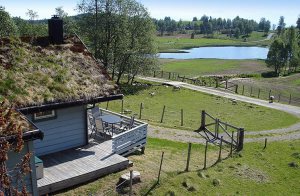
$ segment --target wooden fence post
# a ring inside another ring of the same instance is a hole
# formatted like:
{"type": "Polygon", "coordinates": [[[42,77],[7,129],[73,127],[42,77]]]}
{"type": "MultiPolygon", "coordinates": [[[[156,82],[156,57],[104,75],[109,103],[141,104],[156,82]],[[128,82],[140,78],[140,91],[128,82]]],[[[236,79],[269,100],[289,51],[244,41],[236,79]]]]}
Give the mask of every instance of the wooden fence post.
{"type": "Polygon", "coordinates": [[[263,150],[264,149],[266,149],[267,145],[267,138],[265,138],[265,142],[263,150]]]}
{"type": "Polygon", "coordinates": [[[124,100],[122,98],[121,107],[121,114],[125,113],[124,112],[124,100]]]}
{"type": "Polygon", "coordinates": [[[160,182],[160,176],[163,162],[164,154],[164,152],[162,152],[160,166],[158,176],[157,184],[161,183],[160,182]]]}
{"type": "Polygon", "coordinates": [[[292,99],[292,95],[290,93],[289,104],[291,104],[292,99]]]}
{"type": "Polygon", "coordinates": [[[242,95],[244,95],[244,84],[242,90],[242,95]]]}
{"type": "Polygon", "coordinates": [[[219,149],[218,163],[219,162],[220,162],[222,158],[221,159],[222,153],[222,146],[223,140],[223,136],[221,136],[220,144],[219,149]]]}
{"type": "Polygon", "coordinates": [[[205,151],[204,162],[204,168],[202,169],[206,169],[207,161],[207,151],[208,145],[208,141],[206,141],[205,151]]]}
{"type": "Polygon", "coordinates": [[[171,79],[171,72],[169,72],[169,79],[171,79]]]}
{"type": "Polygon", "coordinates": [[[154,75],[153,75],[155,79],[156,75],[156,71],[154,71],[154,75]]]}
{"type": "Polygon", "coordinates": [[[260,88],[258,91],[258,98],[260,98],[260,88]]]}
{"type": "Polygon", "coordinates": [[[271,96],[271,92],[272,92],[270,89],[269,94],[269,100],[271,96]]]}
{"type": "Polygon", "coordinates": [[[160,123],[163,123],[164,114],[165,112],[165,107],[167,106],[164,105],[163,109],[160,123]]]}
{"type": "Polygon", "coordinates": [[[181,126],[183,126],[183,109],[181,109],[181,126]]]}
{"type": "Polygon", "coordinates": [[[143,118],[142,117],[142,115],[143,103],[141,103],[140,106],[139,119],[143,118]]]}
{"type": "Polygon", "coordinates": [[[216,119],[215,122],[215,137],[218,138],[219,134],[219,119],[216,119]]]}
{"type": "Polygon", "coordinates": [[[206,124],[205,120],[205,116],[206,118],[205,114],[205,110],[202,110],[201,115],[201,121],[200,130],[205,130],[205,122],[206,124]]]}
{"type": "Polygon", "coordinates": [[[253,91],[253,87],[251,86],[250,92],[250,96],[252,96],[253,91]]]}
{"type": "Polygon", "coordinates": [[[226,79],[226,84],[225,89],[228,89],[228,79],[226,79]]]}
{"type": "Polygon", "coordinates": [[[129,196],[132,196],[132,188],[133,174],[133,170],[130,170],[130,187],[129,196]]]}
{"type": "Polygon", "coordinates": [[[236,83],[235,88],[235,93],[238,94],[238,85],[236,83]]]}
{"type": "Polygon", "coordinates": [[[107,101],[106,110],[108,110],[109,105],[109,101],[107,101]]]}
{"type": "Polygon", "coordinates": [[[215,79],[216,83],[216,88],[220,87],[219,86],[219,82],[218,78],[215,79]]]}
{"type": "Polygon", "coordinates": [[[238,132],[239,133],[238,136],[238,142],[237,151],[241,151],[243,149],[244,137],[244,129],[242,128],[240,128],[238,132]]]}
{"type": "Polygon", "coordinates": [[[232,157],[233,151],[233,143],[234,139],[233,141],[234,133],[234,131],[232,131],[231,140],[230,153],[231,158],[232,157]]]}
{"type": "Polygon", "coordinates": [[[188,146],[188,151],[187,162],[185,171],[188,172],[189,170],[190,159],[191,153],[191,149],[192,145],[190,142],[188,146]]]}

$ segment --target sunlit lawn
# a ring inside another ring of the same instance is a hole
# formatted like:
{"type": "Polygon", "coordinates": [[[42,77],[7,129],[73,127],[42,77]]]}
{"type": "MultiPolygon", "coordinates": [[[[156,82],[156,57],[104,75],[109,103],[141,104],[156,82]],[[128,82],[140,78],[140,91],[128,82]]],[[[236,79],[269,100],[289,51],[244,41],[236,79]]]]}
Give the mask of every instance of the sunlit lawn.
{"type": "MultiPolygon", "coordinates": [[[[133,111],[130,115],[136,114],[139,118],[139,112],[140,104],[143,103],[142,116],[142,120],[154,125],[180,129],[197,130],[200,126],[200,118],[201,110],[205,110],[210,114],[224,121],[239,127],[243,127],[248,131],[256,131],[272,129],[288,126],[300,121],[297,117],[283,112],[247,103],[239,102],[235,105],[229,99],[206,94],[186,89],[182,89],[178,91],[174,91],[172,87],[156,86],[146,88],[136,87],[127,87],[127,91],[123,91],[126,95],[124,99],[124,109],[133,111]],[[160,123],[164,104],[166,107],[163,123],[160,123]],[[181,109],[183,109],[184,126],[181,127],[181,109]],[[134,94],[128,94],[128,88],[130,88],[134,94]],[[154,92],[154,97],[149,94],[154,92]]],[[[121,101],[114,101],[109,103],[108,109],[118,112],[121,112],[121,101]]],[[[106,108],[106,103],[104,103],[100,106],[106,108]]]]}

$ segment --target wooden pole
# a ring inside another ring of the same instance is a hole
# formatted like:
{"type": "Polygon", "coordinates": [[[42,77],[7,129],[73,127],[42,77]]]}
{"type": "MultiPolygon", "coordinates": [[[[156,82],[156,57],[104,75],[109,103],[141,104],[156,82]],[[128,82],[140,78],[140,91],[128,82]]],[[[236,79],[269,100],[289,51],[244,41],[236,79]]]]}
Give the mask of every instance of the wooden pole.
{"type": "Polygon", "coordinates": [[[292,99],[292,95],[290,93],[289,104],[291,104],[292,99]]]}
{"type": "Polygon", "coordinates": [[[122,98],[121,105],[121,114],[125,113],[124,112],[124,100],[122,98]]]}
{"type": "Polygon", "coordinates": [[[215,122],[215,137],[218,138],[219,132],[218,134],[219,130],[219,119],[216,119],[215,122]]]}
{"type": "Polygon", "coordinates": [[[263,150],[264,149],[265,150],[267,146],[267,138],[265,138],[265,142],[263,150]]]}
{"type": "Polygon", "coordinates": [[[244,84],[242,90],[242,95],[244,95],[244,84]]]}
{"type": "Polygon", "coordinates": [[[269,92],[269,100],[271,96],[271,89],[269,92]]]}
{"type": "Polygon", "coordinates": [[[233,141],[234,133],[234,131],[232,131],[231,140],[230,153],[231,158],[233,154],[233,143],[234,139],[233,141]]]}
{"type": "Polygon", "coordinates": [[[202,169],[206,169],[207,161],[207,151],[208,145],[208,141],[206,141],[205,151],[204,164],[204,168],[202,169]]]}
{"type": "Polygon", "coordinates": [[[219,83],[218,78],[215,79],[216,83],[216,88],[220,87],[219,86],[219,83]]]}
{"type": "Polygon", "coordinates": [[[154,75],[153,75],[155,79],[156,75],[156,71],[154,71],[154,75]]]}
{"type": "Polygon", "coordinates": [[[157,184],[161,183],[160,182],[160,176],[163,162],[164,154],[164,152],[162,152],[160,165],[159,170],[157,184]]]}
{"type": "Polygon", "coordinates": [[[250,96],[252,96],[253,89],[252,85],[250,91],[250,96]]]}
{"type": "Polygon", "coordinates": [[[143,103],[141,103],[140,106],[139,119],[143,118],[142,117],[142,113],[143,103]]]}
{"type": "Polygon", "coordinates": [[[171,79],[171,72],[169,72],[169,79],[171,79]]]}
{"type": "Polygon", "coordinates": [[[191,149],[192,145],[190,142],[188,146],[188,151],[187,162],[185,171],[188,172],[189,170],[190,159],[191,153],[191,149]]]}
{"type": "Polygon", "coordinates": [[[237,150],[240,151],[243,149],[244,137],[244,129],[242,128],[240,128],[238,132],[239,132],[238,137],[238,145],[237,150]]]}
{"type": "Polygon", "coordinates": [[[108,110],[109,105],[109,101],[107,101],[106,110],[108,110]]]}
{"type": "Polygon", "coordinates": [[[236,83],[235,88],[235,93],[238,94],[238,85],[236,83]]]}
{"type": "Polygon", "coordinates": [[[130,189],[129,196],[132,196],[132,186],[133,176],[133,172],[134,171],[130,170],[130,189]]]}
{"type": "Polygon", "coordinates": [[[160,123],[163,123],[163,120],[165,112],[165,107],[167,106],[164,105],[163,109],[160,123]]]}
{"type": "Polygon", "coordinates": [[[228,79],[226,79],[226,84],[225,89],[228,89],[228,79]]]}
{"type": "Polygon", "coordinates": [[[205,125],[206,121],[205,123],[206,118],[205,120],[206,115],[205,114],[205,110],[202,110],[201,115],[201,123],[200,130],[205,130],[205,125]]]}
{"type": "Polygon", "coordinates": [[[222,148],[223,140],[223,136],[221,136],[220,144],[219,149],[219,153],[218,162],[220,162],[222,158],[221,155],[222,157],[222,148]]]}
{"type": "Polygon", "coordinates": [[[181,109],[181,126],[183,126],[183,109],[181,109]]]}
{"type": "Polygon", "coordinates": [[[260,88],[258,91],[258,98],[260,98],[260,88]]]}

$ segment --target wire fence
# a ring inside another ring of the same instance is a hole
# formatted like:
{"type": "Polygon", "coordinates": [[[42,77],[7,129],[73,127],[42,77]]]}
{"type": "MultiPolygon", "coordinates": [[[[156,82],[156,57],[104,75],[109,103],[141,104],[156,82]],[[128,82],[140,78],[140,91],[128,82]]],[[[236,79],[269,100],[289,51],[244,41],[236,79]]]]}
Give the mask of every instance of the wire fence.
{"type": "MultiPolygon", "coordinates": [[[[200,172],[213,166],[225,159],[231,156],[228,146],[222,145],[221,143],[218,145],[211,144],[207,142],[205,148],[199,148],[190,143],[186,144],[186,149],[181,150],[174,152],[161,152],[160,160],[156,160],[156,164],[147,164],[147,167],[157,175],[153,178],[153,182],[148,188],[144,195],[150,195],[153,190],[158,184],[162,186],[172,178],[183,173],[190,172],[190,171],[197,172],[200,176],[200,172]]],[[[184,178],[182,183],[185,188],[192,190],[194,188],[184,185],[184,178]]],[[[170,186],[170,191],[172,191],[171,188],[170,186]]]]}
{"type": "Polygon", "coordinates": [[[294,91],[291,89],[287,90],[286,88],[279,90],[275,88],[264,88],[251,85],[247,84],[243,84],[238,82],[229,82],[227,77],[217,77],[215,76],[209,77],[191,78],[183,76],[178,73],[174,72],[158,71],[154,71],[152,76],[155,77],[184,82],[200,86],[211,87],[222,89],[238,94],[255,98],[266,100],[270,100],[271,97],[275,103],[276,102],[283,103],[293,105],[300,106],[300,93],[291,93],[294,91]]]}
{"type": "Polygon", "coordinates": [[[150,104],[144,102],[138,103],[131,103],[124,100],[119,100],[121,101],[106,102],[100,107],[127,115],[135,116],[135,118],[142,120],[146,120],[149,122],[156,124],[161,124],[168,125],[171,127],[182,127],[194,130],[200,129],[201,114],[201,110],[193,110],[170,105],[156,105],[155,108],[150,104]]]}
{"type": "MultiPolygon", "coordinates": [[[[174,150],[167,149],[157,150],[154,152],[150,152],[152,157],[144,160],[143,161],[141,168],[137,167],[135,169],[139,170],[140,168],[143,172],[141,174],[141,180],[135,182],[134,178],[130,178],[129,180],[119,183],[114,187],[104,190],[101,195],[115,195],[119,194],[124,195],[152,195],[152,193],[157,186],[158,185],[163,186],[172,178],[187,172],[198,172],[199,177],[203,174],[199,174],[203,171],[234,155],[234,151],[231,155],[230,152],[230,148],[228,145],[220,144],[217,145],[212,143],[207,142],[205,146],[201,146],[190,143],[183,144],[187,147],[174,150]],[[142,191],[139,187],[144,187],[142,191]],[[149,178],[146,180],[142,178],[149,178]],[[135,186],[136,183],[139,186],[135,186]]],[[[192,187],[184,187],[190,189],[192,187]]],[[[184,184],[184,178],[183,181],[184,184]]]]}

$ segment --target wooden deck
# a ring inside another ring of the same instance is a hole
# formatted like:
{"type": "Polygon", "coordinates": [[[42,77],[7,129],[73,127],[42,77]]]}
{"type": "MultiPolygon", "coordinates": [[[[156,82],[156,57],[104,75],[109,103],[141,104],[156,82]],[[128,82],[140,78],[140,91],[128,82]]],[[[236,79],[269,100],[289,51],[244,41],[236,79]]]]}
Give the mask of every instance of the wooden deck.
{"type": "Polygon", "coordinates": [[[129,160],[119,155],[112,153],[112,141],[111,140],[100,143],[96,142],[97,141],[90,142],[90,145],[81,148],[68,150],[40,157],[43,161],[44,165],[44,178],[37,181],[38,187],[39,195],[42,195],[60,190],[95,179],[105,175],[125,169],[129,166],[129,160]]]}

